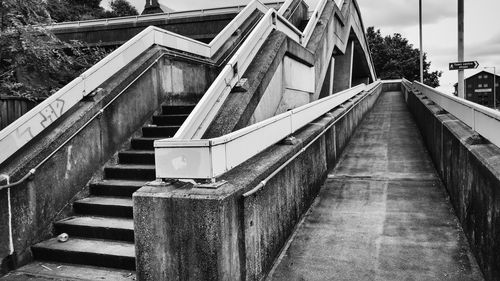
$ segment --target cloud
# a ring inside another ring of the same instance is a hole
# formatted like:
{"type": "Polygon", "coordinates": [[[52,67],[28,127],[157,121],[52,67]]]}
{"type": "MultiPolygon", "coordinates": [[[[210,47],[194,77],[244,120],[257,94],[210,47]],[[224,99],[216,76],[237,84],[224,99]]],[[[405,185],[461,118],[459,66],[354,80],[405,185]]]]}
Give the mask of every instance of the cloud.
{"type": "MultiPolygon", "coordinates": [[[[383,27],[388,26],[396,26],[403,27],[407,26],[418,25],[418,1],[414,0],[387,0],[383,1],[365,0],[358,0],[364,21],[367,26],[383,27]]],[[[423,24],[433,24],[447,18],[456,17],[456,6],[452,0],[443,0],[439,1],[431,0],[424,0],[422,5],[423,7],[423,24]]]]}

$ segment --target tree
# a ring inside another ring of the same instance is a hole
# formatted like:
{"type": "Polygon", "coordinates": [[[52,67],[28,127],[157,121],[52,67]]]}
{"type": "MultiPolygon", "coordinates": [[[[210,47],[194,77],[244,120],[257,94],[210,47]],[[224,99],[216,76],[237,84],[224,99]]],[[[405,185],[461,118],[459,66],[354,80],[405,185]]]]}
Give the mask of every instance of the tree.
{"type": "Polygon", "coordinates": [[[103,8],[100,5],[101,0],[47,0],[47,9],[50,16],[55,22],[76,21],[104,18],[138,15],[137,10],[126,0],[110,0],[110,6],[111,10],[107,11],[103,8]]]}
{"type": "Polygon", "coordinates": [[[0,0],[1,13],[0,46],[0,92],[7,95],[24,96],[29,98],[46,97],[64,85],[105,56],[105,52],[99,48],[90,48],[79,42],[64,42],[55,37],[44,25],[49,24],[51,20],[47,10],[47,3],[43,0],[0,0]]]}
{"type": "Polygon", "coordinates": [[[118,17],[129,16],[138,15],[138,11],[126,0],[112,0],[110,3],[112,17],[118,17]]]}
{"type": "MultiPolygon", "coordinates": [[[[420,79],[420,54],[418,49],[414,48],[412,44],[409,44],[408,40],[402,37],[401,34],[396,33],[392,36],[382,36],[380,30],[375,31],[374,27],[369,27],[366,34],[375,69],[379,78],[384,79],[394,79],[405,78],[412,81],[420,79]]],[[[426,54],[424,52],[424,83],[432,87],[439,87],[439,78],[443,73],[439,71],[430,72],[429,68],[432,62],[428,62],[426,54]]]]}
{"type": "Polygon", "coordinates": [[[47,0],[47,10],[50,16],[54,21],[58,22],[73,21],[77,21],[93,19],[100,18],[104,17],[105,11],[100,5],[101,0],[47,0]]]}

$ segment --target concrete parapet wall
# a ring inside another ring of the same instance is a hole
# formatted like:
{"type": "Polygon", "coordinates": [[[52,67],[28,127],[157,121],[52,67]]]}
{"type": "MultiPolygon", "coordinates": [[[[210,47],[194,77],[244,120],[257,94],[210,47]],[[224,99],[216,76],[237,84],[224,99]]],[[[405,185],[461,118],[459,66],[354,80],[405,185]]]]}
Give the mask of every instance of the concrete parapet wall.
{"type": "Polygon", "coordinates": [[[66,217],[72,212],[71,203],[87,194],[87,184],[92,177],[99,178],[100,169],[151,116],[165,101],[178,104],[192,103],[198,100],[216,76],[217,70],[208,66],[163,56],[167,50],[159,47],[154,47],[102,85],[102,90],[90,98],[84,99],[9,159],[1,164],[0,174],[10,175],[10,183],[17,181],[60,146],[62,146],[48,161],[38,168],[33,178],[10,190],[12,236],[14,251],[12,255],[4,245],[9,245],[9,229],[4,222],[9,222],[9,212],[5,211],[9,198],[5,190],[0,192],[0,262],[12,261],[10,267],[16,267],[32,260],[30,246],[52,236],[52,222],[66,217]],[[116,96],[116,100],[108,107],[103,109],[116,96]],[[93,119],[102,110],[102,114],[93,119]],[[69,140],[74,133],[75,137],[69,140]]]}
{"type": "Polygon", "coordinates": [[[238,14],[234,13],[229,14],[211,15],[201,15],[193,17],[145,21],[104,25],[98,26],[85,26],[73,28],[57,28],[53,30],[54,34],[60,39],[64,41],[79,40],[91,45],[112,46],[119,46],[146,28],[151,25],[204,42],[209,42],[238,14]]]}
{"type": "Polygon", "coordinates": [[[453,206],[484,275],[487,280],[500,280],[500,215],[500,149],[481,138],[469,127],[452,115],[446,112],[422,95],[411,92],[403,88],[406,96],[408,106],[413,115],[422,134],[428,150],[448,192],[453,206]]]}
{"type": "Polygon", "coordinates": [[[329,168],[334,166],[345,145],[366,113],[371,109],[381,91],[381,86],[368,93],[362,93],[308,125],[294,135],[297,141],[290,144],[280,143],[273,146],[232,170],[219,179],[228,181],[217,189],[198,188],[189,183],[175,182],[167,183],[155,182],[143,187],[134,194],[134,219],[138,280],[259,280],[267,274],[302,216],[306,212],[316,196],[329,168]],[[280,166],[284,166],[263,187],[250,194],[246,194],[277,170],[280,166]]]}

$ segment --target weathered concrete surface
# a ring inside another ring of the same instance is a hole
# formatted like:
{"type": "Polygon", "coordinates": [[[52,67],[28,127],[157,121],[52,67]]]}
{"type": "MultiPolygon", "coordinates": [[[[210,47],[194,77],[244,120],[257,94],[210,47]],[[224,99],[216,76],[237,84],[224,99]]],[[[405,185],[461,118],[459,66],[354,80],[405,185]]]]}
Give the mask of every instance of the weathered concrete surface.
{"type": "Polygon", "coordinates": [[[500,148],[479,138],[479,141],[473,141],[478,137],[468,126],[427,99],[423,95],[407,92],[407,103],[417,123],[435,165],[447,190],[456,213],[460,221],[479,264],[487,280],[500,280],[500,172],[500,148]]]}
{"type": "Polygon", "coordinates": [[[222,177],[227,183],[216,189],[195,188],[192,184],[168,183],[149,184],[134,193],[134,221],[138,276],[139,280],[260,280],[270,269],[275,259],[300,218],[313,201],[326,174],[330,163],[334,163],[359,122],[376,101],[382,87],[380,86],[369,93],[361,93],[327,115],[321,117],[295,134],[298,142],[290,145],[278,143],[240,165],[222,177]],[[254,188],[262,181],[309,143],[312,143],[304,152],[287,164],[285,168],[272,177],[264,187],[249,197],[243,198],[243,194],[254,188]]]}
{"type": "MultiPolygon", "coordinates": [[[[209,138],[221,136],[245,127],[251,124],[254,113],[258,108],[268,88],[273,86],[273,78],[276,72],[280,70],[280,65],[286,56],[298,61],[309,67],[314,67],[314,91],[310,95],[310,101],[317,100],[321,94],[325,79],[331,79],[327,76],[334,50],[346,50],[348,42],[356,41],[364,51],[363,56],[356,56],[355,60],[366,61],[358,65],[365,65],[368,69],[364,72],[360,70],[352,75],[360,74],[360,77],[351,76],[358,81],[363,77],[363,82],[371,82],[375,79],[369,54],[364,36],[364,28],[359,13],[355,12],[359,9],[355,0],[345,1],[341,11],[334,1],[328,1],[313,32],[311,37],[305,48],[301,45],[288,38],[281,32],[274,30],[261,48],[255,58],[241,77],[247,79],[247,86],[244,91],[239,90],[230,94],[202,138],[209,138]]],[[[343,83],[341,87],[336,87],[338,91],[348,89],[349,83],[343,83]]],[[[284,91],[273,91],[273,94],[282,97],[284,91]]],[[[339,69],[340,73],[346,69],[339,69]]],[[[297,8],[296,13],[301,11],[297,8]]],[[[349,69],[353,68],[349,65],[349,69]]]]}
{"type": "Polygon", "coordinates": [[[33,262],[14,271],[0,278],[1,281],[66,281],[70,280],[89,281],[102,280],[125,281],[135,281],[135,272],[125,270],[104,268],[92,266],[77,266],[70,264],[46,262],[33,262]]]}
{"type": "Polygon", "coordinates": [[[482,280],[481,274],[449,202],[414,122],[404,103],[402,94],[398,92],[384,92],[374,108],[357,130],[344,152],[336,168],[331,172],[317,199],[269,278],[275,280],[482,280]]]}
{"type": "Polygon", "coordinates": [[[211,15],[200,15],[184,18],[155,20],[119,23],[96,26],[85,26],[73,28],[56,28],[52,29],[55,35],[60,39],[64,41],[78,40],[86,43],[90,45],[111,46],[119,46],[151,25],[197,40],[208,43],[238,14],[230,13],[229,14],[211,15]]]}
{"type": "Polygon", "coordinates": [[[11,254],[3,249],[5,245],[9,245],[8,230],[4,222],[8,213],[3,211],[7,203],[6,191],[0,192],[0,221],[2,225],[0,229],[0,260],[6,258],[10,259],[10,266],[15,268],[30,261],[32,255],[29,247],[52,236],[53,221],[64,218],[71,214],[71,203],[86,195],[88,190],[86,185],[92,177],[99,177],[99,170],[153,114],[165,102],[181,104],[190,104],[199,99],[216,76],[218,70],[210,66],[164,56],[166,49],[159,47],[153,47],[119,73],[101,85],[103,91],[90,98],[84,99],[12,157],[0,164],[0,174],[10,175],[11,182],[17,181],[75,133],[112,99],[124,91],[99,117],[94,119],[42,166],[38,168],[31,181],[27,181],[11,190],[12,228],[14,252],[11,254]],[[130,88],[124,88],[131,83],[130,88]],[[142,77],[137,76],[143,72],[142,77]]]}
{"type": "Polygon", "coordinates": [[[333,88],[333,92],[336,93],[351,87],[352,83],[353,66],[354,46],[354,42],[350,41],[345,51],[344,55],[335,57],[335,70],[333,88]]]}

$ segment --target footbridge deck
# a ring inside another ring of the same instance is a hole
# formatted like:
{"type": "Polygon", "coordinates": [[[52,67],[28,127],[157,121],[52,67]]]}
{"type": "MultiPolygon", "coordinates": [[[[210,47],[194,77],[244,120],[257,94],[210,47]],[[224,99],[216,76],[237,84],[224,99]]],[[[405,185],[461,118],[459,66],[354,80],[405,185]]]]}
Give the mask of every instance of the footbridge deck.
{"type": "Polygon", "coordinates": [[[483,280],[482,276],[441,182],[415,123],[405,103],[401,92],[387,92],[382,94],[375,106],[360,125],[340,159],[336,168],[330,171],[318,197],[281,256],[268,280],[483,280]]]}

